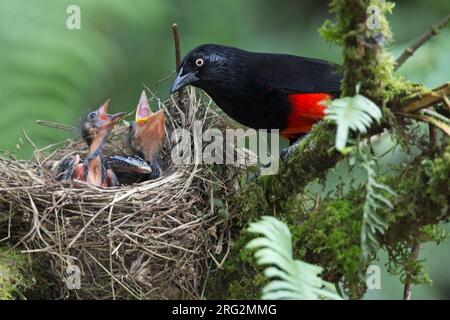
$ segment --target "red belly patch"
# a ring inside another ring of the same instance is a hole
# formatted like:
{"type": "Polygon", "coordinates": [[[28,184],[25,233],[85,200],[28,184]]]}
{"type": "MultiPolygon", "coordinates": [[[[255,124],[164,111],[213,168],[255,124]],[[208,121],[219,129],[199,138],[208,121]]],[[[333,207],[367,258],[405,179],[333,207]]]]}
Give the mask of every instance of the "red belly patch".
{"type": "Polygon", "coordinates": [[[332,95],[324,93],[307,93],[303,94],[295,94],[289,95],[289,100],[292,106],[292,113],[289,115],[287,128],[281,131],[280,135],[287,139],[293,139],[304,133],[310,132],[312,126],[318,121],[323,119],[325,115],[324,111],[326,107],[322,102],[333,98],[332,95]]]}

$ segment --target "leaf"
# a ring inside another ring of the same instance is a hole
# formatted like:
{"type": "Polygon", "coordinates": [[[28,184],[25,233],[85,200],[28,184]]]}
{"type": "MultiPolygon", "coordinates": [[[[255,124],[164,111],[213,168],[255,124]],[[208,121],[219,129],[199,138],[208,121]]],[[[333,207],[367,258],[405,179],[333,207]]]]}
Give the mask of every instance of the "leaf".
{"type": "Polygon", "coordinates": [[[331,120],[335,122],[337,126],[337,129],[335,145],[336,149],[344,153],[350,152],[345,148],[348,140],[349,130],[361,133],[366,133],[372,124],[373,120],[380,121],[382,114],[380,108],[373,102],[362,95],[358,94],[353,97],[346,97],[330,101],[326,110],[325,111],[326,115],[325,119],[331,120]]]}
{"type": "Polygon", "coordinates": [[[360,240],[362,252],[362,262],[366,261],[370,253],[377,250],[379,246],[376,233],[384,234],[384,233],[387,228],[387,224],[381,216],[377,213],[377,209],[384,207],[393,208],[392,203],[381,193],[383,192],[394,196],[397,194],[391,189],[385,185],[376,181],[376,163],[370,153],[363,153],[358,146],[359,155],[358,159],[367,173],[366,191],[365,200],[363,207],[363,214],[360,240]]]}
{"type": "Polygon", "coordinates": [[[293,259],[292,238],[291,234],[287,225],[273,217],[267,216],[263,216],[261,220],[250,224],[248,231],[252,233],[262,234],[262,236],[252,240],[247,244],[246,248],[257,249],[255,256],[259,265],[271,265],[264,270],[265,276],[272,280],[262,289],[262,299],[341,299],[332,284],[325,281],[319,277],[323,268],[293,259]]]}

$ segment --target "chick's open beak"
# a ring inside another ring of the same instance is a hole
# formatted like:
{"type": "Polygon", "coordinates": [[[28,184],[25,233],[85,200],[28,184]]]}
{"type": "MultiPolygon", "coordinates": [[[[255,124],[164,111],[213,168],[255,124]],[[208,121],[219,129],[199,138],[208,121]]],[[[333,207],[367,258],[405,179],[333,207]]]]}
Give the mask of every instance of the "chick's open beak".
{"type": "Polygon", "coordinates": [[[139,102],[136,110],[136,114],[135,119],[137,124],[139,124],[147,122],[149,118],[153,113],[148,102],[148,100],[144,89],[141,94],[139,102]]]}
{"type": "Polygon", "coordinates": [[[98,112],[99,118],[98,116],[98,121],[97,123],[99,127],[104,127],[114,125],[118,123],[126,114],[125,112],[120,112],[112,115],[108,114],[109,104],[110,99],[108,99],[101,105],[97,112],[98,112]]]}
{"type": "Polygon", "coordinates": [[[106,115],[108,112],[110,99],[107,99],[100,107],[98,110],[99,114],[102,115],[106,115]]]}

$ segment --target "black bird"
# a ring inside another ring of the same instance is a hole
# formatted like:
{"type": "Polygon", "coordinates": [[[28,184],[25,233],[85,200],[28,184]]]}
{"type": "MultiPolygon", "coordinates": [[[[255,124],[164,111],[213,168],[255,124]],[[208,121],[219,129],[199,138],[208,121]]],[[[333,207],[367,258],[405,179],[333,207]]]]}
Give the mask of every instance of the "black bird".
{"type": "Polygon", "coordinates": [[[325,106],[323,102],[337,96],[340,91],[341,76],[337,70],[337,66],[323,60],[301,57],[292,55],[250,52],[227,46],[212,44],[206,44],[193,49],[183,60],[178,70],[178,74],[173,84],[171,92],[175,92],[188,85],[192,85],[204,90],[225,113],[235,120],[246,126],[256,129],[279,129],[280,135],[288,139],[292,143],[310,131],[314,123],[323,119],[325,106]]]}

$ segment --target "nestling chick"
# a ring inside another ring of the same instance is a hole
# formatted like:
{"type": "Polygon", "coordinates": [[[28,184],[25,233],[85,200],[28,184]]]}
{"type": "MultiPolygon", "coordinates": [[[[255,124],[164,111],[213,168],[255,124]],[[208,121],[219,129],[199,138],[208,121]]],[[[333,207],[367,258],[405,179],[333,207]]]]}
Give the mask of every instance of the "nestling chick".
{"type": "Polygon", "coordinates": [[[145,91],[142,92],[136,111],[135,121],[130,124],[129,131],[129,144],[134,153],[148,162],[152,170],[149,177],[151,179],[157,179],[162,173],[160,153],[165,135],[165,120],[164,111],[162,110],[153,113],[150,107],[145,91]]]}
{"type": "Polygon", "coordinates": [[[126,113],[122,112],[112,115],[108,115],[109,100],[107,100],[98,110],[91,112],[82,118],[80,125],[82,138],[85,140],[89,147],[89,154],[82,163],[79,155],[72,156],[61,161],[56,170],[57,180],[67,180],[72,179],[84,181],[92,185],[102,187],[117,186],[118,182],[114,172],[110,169],[108,164],[103,155],[103,148],[107,138],[116,124],[121,120],[126,113]]]}

